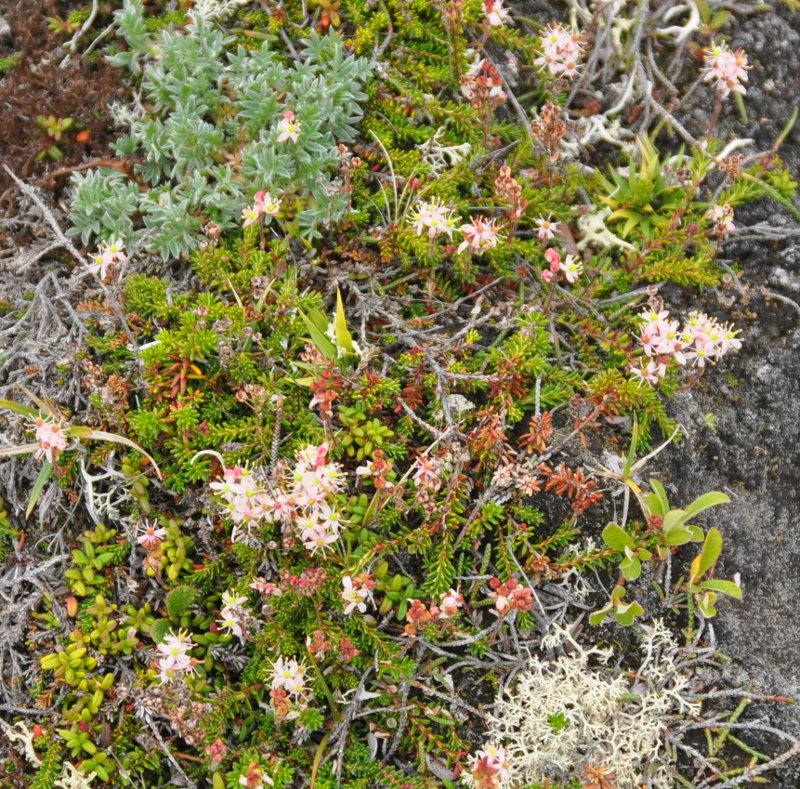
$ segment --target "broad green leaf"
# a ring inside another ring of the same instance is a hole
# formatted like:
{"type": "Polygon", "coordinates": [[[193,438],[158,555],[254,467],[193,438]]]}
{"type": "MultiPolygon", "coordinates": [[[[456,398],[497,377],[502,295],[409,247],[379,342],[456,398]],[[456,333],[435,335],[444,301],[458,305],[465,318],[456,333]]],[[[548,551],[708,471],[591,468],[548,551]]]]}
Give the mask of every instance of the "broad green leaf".
{"type": "Polygon", "coordinates": [[[159,618],[154,621],[150,627],[150,633],[152,640],[156,643],[161,643],[164,639],[172,624],[166,618],[159,618]]]}
{"type": "Polygon", "coordinates": [[[590,624],[594,626],[599,624],[611,613],[612,609],[611,603],[603,608],[591,614],[589,618],[590,624]]]}
{"type": "Polygon", "coordinates": [[[704,581],[701,585],[701,588],[711,590],[715,592],[722,593],[737,599],[742,599],[742,592],[740,587],[732,581],[711,579],[713,580],[704,581]]]}
{"type": "Polygon", "coordinates": [[[650,484],[653,491],[653,495],[658,502],[659,506],[658,510],[653,510],[656,514],[665,515],[669,510],[669,505],[667,495],[664,487],[660,481],[656,479],[650,479],[650,484]]]}
{"type": "Polygon", "coordinates": [[[636,602],[632,602],[630,603],[617,606],[614,612],[615,617],[618,623],[623,626],[627,626],[631,625],[636,617],[641,616],[644,612],[640,604],[636,602]]]}
{"type": "Polygon", "coordinates": [[[712,491],[702,495],[689,504],[685,509],[687,520],[701,512],[712,507],[729,502],[729,497],[723,493],[716,491],[712,491]]]}
{"type": "Polygon", "coordinates": [[[721,553],[723,541],[721,533],[716,528],[712,528],[706,536],[701,553],[693,560],[691,568],[692,578],[697,579],[701,578],[717,561],[721,553]]]}
{"type": "Polygon", "coordinates": [[[665,533],[665,541],[666,545],[673,546],[682,545],[691,541],[693,535],[691,531],[684,528],[676,527],[665,533]]]}
{"type": "Polygon", "coordinates": [[[167,594],[166,602],[168,614],[171,620],[177,620],[188,612],[195,596],[195,589],[187,585],[179,585],[167,594]]]}
{"type": "Polygon", "coordinates": [[[619,551],[623,551],[627,548],[633,548],[633,542],[630,536],[619,526],[612,522],[607,525],[603,531],[602,535],[604,540],[609,547],[619,551]]]}
{"type": "Polygon", "coordinates": [[[47,482],[53,474],[53,466],[49,461],[45,461],[32,488],[29,500],[26,508],[25,517],[27,519],[33,510],[44,487],[47,482]]]}

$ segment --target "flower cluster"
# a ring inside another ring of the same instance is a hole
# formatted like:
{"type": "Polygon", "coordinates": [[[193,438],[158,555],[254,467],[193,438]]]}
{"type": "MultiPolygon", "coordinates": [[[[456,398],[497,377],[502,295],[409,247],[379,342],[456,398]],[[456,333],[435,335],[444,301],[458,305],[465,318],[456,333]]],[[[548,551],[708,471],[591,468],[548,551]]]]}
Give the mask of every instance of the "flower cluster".
{"type": "Polygon", "coordinates": [[[476,789],[498,789],[508,784],[510,763],[507,758],[505,747],[487,744],[472,755],[470,770],[468,774],[464,776],[466,783],[476,789]]]}
{"type": "Polygon", "coordinates": [[[373,459],[366,462],[364,465],[357,467],[356,474],[359,478],[370,479],[375,488],[379,490],[384,489],[390,490],[394,487],[393,483],[387,478],[392,470],[392,463],[385,458],[382,449],[376,449],[373,453],[373,459]]]}
{"type": "Polygon", "coordinates": [[[474,109],[491,112],[503,103],[508,97],[503,88],[503,80],[497,68],[487,59],[477,55],[470,67],[461,79],[460,84],[462,93],[474,109]]]}
{"type": "Polygon", "coordinates": [[[492,590],[490,596],[494,600],[496,609],[499,614],[503,615],[512,610],[530,611],[533,600],[533,592],[532,588],[520,585],[513,577],[503,583],[496,577],[491,579],[489,585],[492,590]]]}
{"type": "Polygon", "coordinates": [[[484,0],[484,14],[486,22],[490,27],[501,27],[511,22],[510,12],[503,7],[503,0],[484,0]]]}
{"type": "Polygon", "coordinates": [[[45,457],[51,464],[55,463],[59,453],[67,448],[68,441],[64,427],[55,421],[49,421],[37,416],[34,423],[36,439],[39,448],[35,451],[34,458],[39,459],[45,457]]]}
{"type": "Polygon", "coordinates": [[[255,194],[253,205],[247,207],[242,210],[242,227],[245,228],[257,222],[261,222],[265,216],[277,216],[280,210],[280,202],[274,199],[269,192],[259,191],[255,194]]]}
{"type": "Polygon", "coordinates": [[[428,607],[418,599],[410,600],[406,618],[405,634],[413,637],[421,627],[434,621],[449,620],[456,616],[463,605],[463,595],[455,589],[451,589],[447,592],[442,594],[439,605],[433,604],[428,607]]]}
{"type": "Polygon", "coordinates": [[[747,92],[741,83],[748,80],[747,71],[750,67],[746,53],[741,49],[732,51],[724,44],[713,44],[703,52],[706,66],[704,81],[715,81],[715,86],[721,98],[726,98],[731,91],[743,95],[747,92]]]}
{"type": "Polygon", "coordinates": [[[583,51],[583,44],[579,33],[565,29],[559,23],[552,23],[545,31],[541,38],[542,55],[533,62],[537,65],[546,66],[553,77],[574,77],[577,73],[577,65],[583,51]]]}
{"type": "Polygon", "coordinates": [[[702,369],[707,362],[720,358],[731,350],[738,350],[741,346],[741,341],[735,337],[739,333],[729,325],[720,323],[703,313],[692,312],[681,330],[678,321],[669,320],[669,312],[665,310],[650,310],[639,317],[643,322],[640,341],[649,361],[631,368],[631,372],[642,382],[646,381],[653,385],[665,376],[668,362],[673,358],[680,366],[690,362],[702,369]]]}
{"type": "Polygon", "coordinates": [[[495,247],[501,239],[496,221],[482,216],[477,216],[472,219],[470,223],[461,225],[460,230],[464,236],[464,240],[459,246],[457,251],[460,253],[466,251],[479,254],[495,247]]]}
{"type": "Polygon", "coordinates": [[[707,219],[714,223],[713,234],[721,238],[736,228],[733,222],[734,212],[732,207],[728,204],[714,204],[708,211],[706,215],[707,219]]]}
{"type": "Polygon", "coordinates": [[[181,630],[176,634],[170,631],[165,637],[163,641],[155,646],[159,655],[158,663],[159,675],[162,682],[169,682],[173,679],[193,672],[197,660],[189,656],[188,652],[196,646],[187,632],[181,630]]]}
{"type": "Polygon", "coordinates": [[[97,252],[91,256],[91,262],[87,269],[91,272],[98,274],[101,280],[105,281],[108,277],[112,268],[118,264],[126,262],[127,258],[123,241],[120,239],[101,244],[97,252]]]}
{"type": "Polygon", "coordinates": [[[220,612],[220,626],[237,637],[243,639],[250,614],[248,610],[242,606],[249,601],[246,596],[236,596],[235,592],[224,592],[222,595],[223,606],[220,612]]]}
{"type": "Polygon", "coordinates": [[[570,284],[574,284],[583,271],[583,263],[575,254],[567,254],[566,258],[562,260],[559,252],[552,248],[548,248],[545,253],[545,258],[549,265],[548,269],[543,269],[541,273],[542,279],[548,282],[552,282],[558,273],[562,273],[564,277],[570,284]]]}
{"type": "Polygon", "coordinates": [[[341,490],[345,479],[337,463],[326,463],[328,444],[310,445],[299,453],[297,462],[290,476],[291,483],[287,490],[280,488],[272,494],[261,486],[252,471],[242,467],[225,467],[222,480],[209,485],[222,498],[236,527],[232,536],[235,542],[240,525],[246,529],[258,522],[281,522],[287,529],[298,529],[304,545],[313,554],[325,550],[338,539],[342,523],[341,514],[327,499],[341,490]]]}
{"type": "Polygon", "coordinates": [[[272,706],[277,719],[288,720],[296,718],[307,708],[310,691],[306,686],[306,681],[305,677],[306,667],[295,660],[279,658],[273,665],[273,671],[270,694],[272,706]]]}
{"type": "Polygon", "coordinates": [[[453,216],[453,211],[445,206],[439,198],[434,198],[429,201],[420,201],[411,216],[413,230],[418,234],[426,233],[431,242],[440,234],[445,234],[452,241],[453,231],[457,225],[458,218],[453,216]]]}
{"type": "Polygon", "coordinates": [[[290,110],[285,113],[283,118],[279,121],[278,126],[279,133],[277,139],[278,143],[286,140],[290,140],[294,143],[299,142],[299,134],[301,126],[300,122],[295,119],[295,113],[290,110]]]}

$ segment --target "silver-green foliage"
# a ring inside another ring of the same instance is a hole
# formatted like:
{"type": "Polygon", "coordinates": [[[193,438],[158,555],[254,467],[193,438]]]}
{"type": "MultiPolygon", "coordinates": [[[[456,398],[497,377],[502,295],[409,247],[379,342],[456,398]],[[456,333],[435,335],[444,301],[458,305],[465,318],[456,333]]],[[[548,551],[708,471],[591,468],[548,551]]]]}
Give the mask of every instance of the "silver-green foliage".
{"type": "Polygon", "coordinates": [[[212,220],[224,230],[239,224],[241,212],[257,190],[267,190],[291,207],[297,233],[310,240],[320,235],[319,228],[341,217],[348,203],[335,182],[332,169],[338,162],[337,143],[352,141],[366,95],[359,88],[371,69],[368,60],[347,56],[339,36],[313,34],[297,48],[300,56],[291,60],[271,50],[268,41],[259,49],[232,48],[232,38],[215,26],[198,20],[183,31],[163,30],[152,38],[148,32],[139,0],[126,0],[124,8],[116,13],[116,22],[131,49],[111,57],[113,64],[142,72],[142,102],[147,111],[114,146],[119,157],[138,157],[134,171],[145,186],[141,187],[117,170],[103,167],[73,176],[73,231],[86,243],[93,237],[122,238],[129,244],[141,242],[167,259],[199,245],[201,226],[212,220]],[[300,125],[299,142],[277,141],[279,120],[291,109],[300,125]]]}

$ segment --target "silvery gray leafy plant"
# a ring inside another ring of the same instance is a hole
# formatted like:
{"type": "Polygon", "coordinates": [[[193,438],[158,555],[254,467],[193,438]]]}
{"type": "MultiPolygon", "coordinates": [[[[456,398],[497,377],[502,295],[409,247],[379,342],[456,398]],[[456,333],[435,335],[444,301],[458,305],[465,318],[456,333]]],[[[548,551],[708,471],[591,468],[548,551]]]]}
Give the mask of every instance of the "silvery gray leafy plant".
{"type": "Polygon", "coordinates": [[[269,40],[259,48],[233,47],[233,38],[200,18],[181,30],[164,30],[150,36],[139,0],[126,0],[124,8],[116,12],[117,26],[131,49],[111,56],[111,62],[141,75],[143,112],[131,122],[129,134],[118,139],[114,146],[117,156],[134,160],[132,179],[119,169],[101,167],[73,175],[73,231],[87,244],[91,238],[121,238],[131,245],[141,244],[169,259],[196,247],[202,239],[201,228],[211,220],[224,230],[237,225],[242,211],[259,189],[280,195],[287,219],[295,224],[295,234],[311,240],[320,236],[320,228],[340,219],[348,202],[334,182],[333,168],[338,164],[337,143],[352,141],[366,95],[359,88],[371,69],[368,59],[347,56],[339,36],[313,34],[298,46],[296,60],[271,51],[269,40]],[[298,141],[278,140],[280,119],[293,112],[300,131],[298,141]]]}

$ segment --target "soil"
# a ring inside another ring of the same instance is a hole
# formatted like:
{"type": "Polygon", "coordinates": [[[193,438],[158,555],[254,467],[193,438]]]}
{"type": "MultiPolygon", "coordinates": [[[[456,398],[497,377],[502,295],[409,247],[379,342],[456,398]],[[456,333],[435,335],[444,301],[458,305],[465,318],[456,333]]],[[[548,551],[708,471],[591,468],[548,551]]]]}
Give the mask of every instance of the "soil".
{"type": "MultiPolygon", "coordinates": [[[[743,349],[713,370],[697,386],[677,395],[669,410],[687,432],[686,440],[661,454],[659,461],[672,501],[686,503],[707,490],[722,490],[731,497],[731,504],[710,511],[705,522],[721,529],[726,542],[717,576],[727,578],[740,572],[744,601],[722,600],[714,623],[721,651],[733,660],[726,672],[729,683],[763,693],[800,697],[800,617],[800,586],[796,583],[800,561],[800,345],[800,225],[790,212],[765,199],[737,210],[736,225],[744,231],[725,245],[722,256],[740,267],[741,289],[734,283],[701,295],[664,291],[665,301],[674,310],[697,308],[735,322],[742,331],[743,349]],[[777,240],[760,240],[746,229],[766,223],[779,230],[777,240]],[[706,424],[709,413],[717,418],[715,429],[706,424]]],[[[752,64],[745,102],[750,121],[744,124],[733,115],[722,118],[720,131],[754,139],[759,150],[767,150],[788,121],[800,90],[800,16],[779,5],[772,11],[737,22],[730,46],[745,48],[752,64]]],[[[800,738],[800,705],[773,704],[760,706],[753,715],[800,738]]],[[[795,178],[800,177],[800,129],[796,125],[779,152],[795,178]]],[[[800,784],[800,765],[795,761],[767,779],[773,789],[796,789],[800,784]]],[[[699,132],[708,115],[708,107],[697,107],[695,118],[699,132]]]]}

